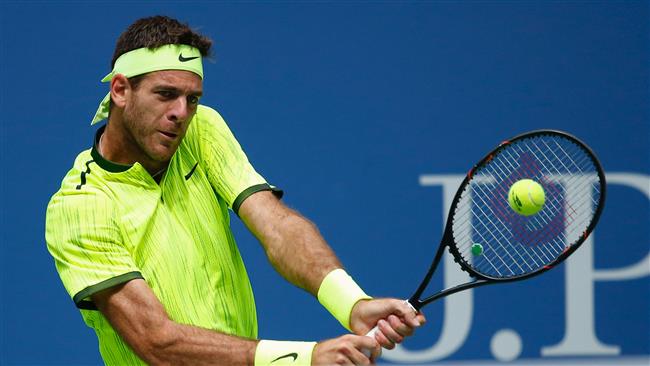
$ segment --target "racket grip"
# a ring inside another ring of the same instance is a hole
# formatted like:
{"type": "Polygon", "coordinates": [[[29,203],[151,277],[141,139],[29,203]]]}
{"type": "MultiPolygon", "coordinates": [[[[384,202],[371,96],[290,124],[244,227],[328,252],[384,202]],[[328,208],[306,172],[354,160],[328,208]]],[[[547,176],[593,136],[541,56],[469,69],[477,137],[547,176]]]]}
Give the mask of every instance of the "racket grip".
{"type": "MultiPolygon", "coordinates": [[[[375,335],[379,330],[377,325],[369,331],[365,336],[375,339],[375,335]]],[[[364,348],[363,347],[362,352],[365,356],[369,358],[371,355],[371,350],[364,348]]]]}

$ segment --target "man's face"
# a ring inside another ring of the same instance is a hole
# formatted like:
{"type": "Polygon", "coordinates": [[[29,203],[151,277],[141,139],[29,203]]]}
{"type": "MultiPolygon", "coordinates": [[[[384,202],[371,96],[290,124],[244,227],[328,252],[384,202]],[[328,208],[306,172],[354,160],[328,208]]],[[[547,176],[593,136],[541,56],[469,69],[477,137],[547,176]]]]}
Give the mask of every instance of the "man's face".
{"type": "Polygon", "coordinates": [[[202,91],[202,81],[199,76],[189,71],[173,70],[164,70],[150,73],[144,77],[137,87],[128,95],[123,114],[124,127],[130,135],[132,147],[139,151],[140,159],[146,159],[145,163],[159,164],[169,161],[177,149],[188,128],[190,121],[195,114],[202,91]]]}

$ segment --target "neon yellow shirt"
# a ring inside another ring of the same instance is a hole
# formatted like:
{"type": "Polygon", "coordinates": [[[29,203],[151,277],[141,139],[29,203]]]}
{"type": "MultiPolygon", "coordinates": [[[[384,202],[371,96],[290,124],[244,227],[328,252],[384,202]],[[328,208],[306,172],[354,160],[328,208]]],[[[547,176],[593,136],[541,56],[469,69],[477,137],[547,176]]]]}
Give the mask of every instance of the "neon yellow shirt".
{"type": "Polygon", "coordinates": [[[106,364],[122,365],[143,363],[119,336],[93,304],[90,296],[104,289],[138,278],[144,279],[164,306],[172,320],[243,337],[253,338],[257,337],[257,322],[253,294],[244,265],[229,226],[228,207],[236,213],[243,200],[255,192],[266,190],[280,191],[271,186],[255,171],[220,115],[208,107],[200,106],[159,185],[139,163],[129,166],[115,164],[103,159],[96,149],[96,143],[103,130],[99,129],[92,149],[81,152],[48,205],[46,221],[46,242],[64,286],[80,310],[86,324],[96,331],[102,356],[106,364]]]}

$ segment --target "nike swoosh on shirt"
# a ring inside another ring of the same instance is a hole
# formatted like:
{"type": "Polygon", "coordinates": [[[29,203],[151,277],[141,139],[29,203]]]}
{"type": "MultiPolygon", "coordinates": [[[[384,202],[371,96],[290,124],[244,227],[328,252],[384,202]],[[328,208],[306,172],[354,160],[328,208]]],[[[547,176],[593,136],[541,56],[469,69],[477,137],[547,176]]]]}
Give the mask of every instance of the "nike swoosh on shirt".
{"type": "Polygon", "coordinates": [[[192,57],[183,57],[182,53],[180,54],[179,55],[178,60],[181,62],[185,62],[193,60],[199,58],[198,56],[192,57]]]}
{"type": "Polygon", "coordinates": [[[292,357],[293,358],[292,362],[295,362],[298,356],[298,354],[296,353],[291,353],[284,355],[277,358],[271,361],[270,363],[273,363],[284,358],[292,357]]]}
{"type": "Polygon", "coordinates": [[[192,168],[190,172],[186,175],[185,176],[185,180],[189,180],[189,179],[193,174],[198,164],[198,161],[192,168]]]}

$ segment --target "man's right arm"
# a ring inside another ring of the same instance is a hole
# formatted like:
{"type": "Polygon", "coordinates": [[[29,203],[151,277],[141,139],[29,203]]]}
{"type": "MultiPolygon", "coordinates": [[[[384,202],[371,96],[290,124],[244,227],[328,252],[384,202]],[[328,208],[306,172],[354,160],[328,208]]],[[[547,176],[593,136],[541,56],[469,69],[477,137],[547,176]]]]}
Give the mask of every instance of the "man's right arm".
{"type": "Polygon", "coordinates": [[[186,364],[201,365],[227,364],[232,365],[252,365],[257,341],[230,336],[201,328],[177,323],[169,318],[163,306],[144,280],[136,279],[93,295],[92,300],[116,331],[142,360],[153,365],[182,365],[186,364]]]}
{"type": "MultiPolygon", "coordinates": [[[[258,341],[229,335],[193,326],[176,323],[169,318],[163,306],[143,279],[135,279],[124,284],[93,294],[92,300],[118,333],[142,360],[151,365],[254,365],[255,353],[258,341]]],[[[318,343],[312,354],[312,364],[368,364],[369,360],[361,353],[360,349],[373,349],[373,357],[379,353],[379,346],[373,338],[351,335],[346,335],[338,338],[318,343]]]]}

